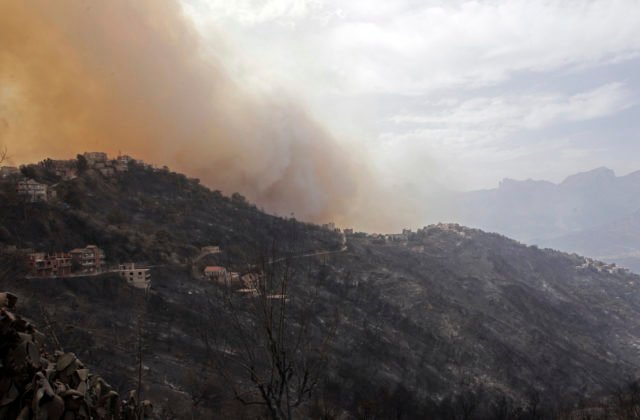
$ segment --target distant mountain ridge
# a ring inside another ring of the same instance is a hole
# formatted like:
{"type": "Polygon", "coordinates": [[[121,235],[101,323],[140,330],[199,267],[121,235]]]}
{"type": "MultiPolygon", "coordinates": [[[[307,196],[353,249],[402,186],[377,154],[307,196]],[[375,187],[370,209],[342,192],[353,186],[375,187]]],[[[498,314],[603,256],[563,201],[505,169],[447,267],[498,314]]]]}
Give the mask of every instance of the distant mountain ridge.
{"type": "Polygon", "coordinates": [[[497,232],[524,242],[600,258],[619,263],[640,272],[640,189],[640,171],[617,177],[612,169],[601,167],[593,170],[572,175],[557,184],[548,181],[504,179],[496,189],[483,190],[457,194],[453,199],[453,208],[457,209],[454,215],[455,221],[485,230],[497,232]]]}

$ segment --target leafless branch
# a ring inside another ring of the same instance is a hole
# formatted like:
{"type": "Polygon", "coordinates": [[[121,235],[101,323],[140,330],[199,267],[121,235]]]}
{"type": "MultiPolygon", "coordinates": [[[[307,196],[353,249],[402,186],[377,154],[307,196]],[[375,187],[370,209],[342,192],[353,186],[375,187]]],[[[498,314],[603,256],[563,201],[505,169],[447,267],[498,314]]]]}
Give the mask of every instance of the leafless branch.
{"type": "MultiPolygon", "coordinates": [[[[217,370],[228,382],[236,400],[245,405],[256,405],[264,407],[272,419],[289,419],[294,416],[295,410],[310,399],[322,373],[321,367],[327,355],[330,338],[315,334],[311,326],[314,315],[311,309],[318,295],[311,292],[309,301],[297,301],[290,282],[301,278],[300,265],[291,264],[296,254],[289,251],[284,258],[276,253],[263,255],[259,263],[252,265],[256,281],[252,297],[242,296],[234,291],[226,283],[221,294],[224,310],[217,314],[222,337],[211,352],[217,370]]],[[[206,341],[210,343],[209,335],[205,334],[206,341]]]]}

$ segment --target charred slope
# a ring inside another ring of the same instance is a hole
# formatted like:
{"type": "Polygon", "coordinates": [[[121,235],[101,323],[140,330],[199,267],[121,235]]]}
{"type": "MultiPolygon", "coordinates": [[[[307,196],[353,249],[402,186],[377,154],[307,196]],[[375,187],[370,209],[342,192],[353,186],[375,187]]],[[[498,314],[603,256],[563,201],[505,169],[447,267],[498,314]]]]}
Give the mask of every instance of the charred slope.
{"type": "MultiPolygon", "coordinates": [[[[445,416],[449,397],[472,392],[483,397],[485,411],[495,395],[502,394],[522,405],[535,392],[548,405],[568,404],[604,393],[639,373],[637,346],[640,341],[640,277],[621,270],[590,264],[582,257],[525,246],[504,237],[454,225],[438,225],[413,234],[407,243],[390,243],[367,237],[350,237],[344,252],[291,259],[299,274],[291,284],[291,297],[313,297],[316,316],[312,334],[323,334],[335,313],[341,318],[329,354],[329,364],[318,396],[338,412],[369,413],[401,406],[406,417],[445,416]]],[[[90,172],[57,187],[63,202],[51,204],[2,203],[4,242],[20,246],[62,248],[93,242],[105,248],[112,258],[147,259],[163,263],[153,270],[152,292],[147,296],[112,276],[55,281],[14,279],[4,280],[2,287],[19,293],[32,314],[46,314],[48,320],[35,318],[54,329],[62,345],[88,360],[122,391],[136,382],[137,372],[129,369],[136,359],[140,318],[144,325],[144,367],[145,397],[181,418],[190,415],[236,417],[248,412],[234,402],[228,384],[211,366],[211,345],[224,326],[218,286],[198,279],[188,263],[203,245],[220,244],[225,250],[220,263],[242,266],[263,243],[275,244],[285,253],[301,255],[310,250],[339,249],[339,236],[314,226],[266,215],[237,197],[229,199],[179,175],[136,168],[114,179],[90,172]]]]}
{"type": "Polygon", "coordinates": [[[361,369],[380,370],[390,380],[412,386],[432,396],[440,396],[464,386],[481,386],[523,398],[531,389],[551,397],[559,394],[568,399],[597,394],[615,387],[622,379],[637,375],[640,364],[637,354],[637,345],[640,338],[640,277],[619,269],[590,266],[583,257],[525,246],[501,236],[457,226],[432,226],[414,236],[408,246],[375,244],[364,241],[353,242],[349,253],[339,256],[334,266],[349,280],[335,286],[341,298],[352,303],[342,306],[354,312],[350,319],[365,319],[365,327],[352,323],[353,331],[359,331],[359,336],[350,335],[360,354],[366,354],[368,349],[383,349],[374,365],[363,361],[361,369]]]}

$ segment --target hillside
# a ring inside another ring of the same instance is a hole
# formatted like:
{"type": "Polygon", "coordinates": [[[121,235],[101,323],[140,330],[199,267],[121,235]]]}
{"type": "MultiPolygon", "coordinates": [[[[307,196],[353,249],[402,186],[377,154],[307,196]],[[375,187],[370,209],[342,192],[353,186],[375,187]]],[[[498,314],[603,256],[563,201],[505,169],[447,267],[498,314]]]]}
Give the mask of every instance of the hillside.
{"type": "Polygon", "coordinates": [[[636,272],[640,272],[640,251],[639,247],[640,241],[640,210],[629,215],[605,224],[548,240],[547,244],[555,249],[572,250],[584,255],[589,255],[605,261],[614,261],[623,266],[628,267],[636,272]]]}
{"type": "Polygon", "coordinates": [[[586,265],[583,258],[521,245],[503,237],[457,226],[442,225],[429,227],[414,236],[413,247],[420,247],[418,252],[394,245],[353,244],[354,253],[340,255],[342,267],[364,266],[351,297],[356,303],[360,292],[379,304],[369,309],[366,317],[372,325],[383,325],[382,331],[391,334],[387,345],[396,347],[390,354],[402,354],[410,368],[397,377],[433,394],[461,382],[493,387],[510,392],[529,387],[542,390],[549,395],[591,393],[610,388],[616,380],[637,371],[636,347],[639,332],[638,277],[617,269],[605,270],[586,265]]]}
{"type": "Polygon", "coordinates": [[[25,170],[31,177],[46,184],[55,185],[58,199],[47,204],[41,202],[24,204],[15,195],[15,184],[9,181],[1,184],[0,199],[3,204],[0,209],[0,243],[49,252],[53,252],[91,244],[100,244],[111,261],[147,261],[151,263],[184,263],[199,252],[200,247],[212,245],[222,246],[235,258],[242,259],[250,251],[257,251],[274,237],[295,237],[300,229],[311,231],[305,238],[312,242],[303,244],[303,250],[337,247],[340,238],[313,225],[298,223],[294,220],[267,215],[246,201],[242,195],[235,193],[230,198],[201,186],[198,181],[164,169],[153,169],[142,164],[131,162],[128,171],[109,176],[93,169],[86,169],[79,177],[64,181],[42,165],[31,165],[25,170]]]}
{"type": "MultiPolygon", "coordinates": [[[[217,346],[234,320],[225,310],[225,294],[218,283],[203,280],[199,274],[204,264],[220,264],[240,271],[266,254],[279,256],[268,261],[273,267],[285,261],[292,274],[288,291],[292,314],[310,313],[310,344],[329,336],[326,364],[314,399],[304,406],[304,416],[321,417],[330,413],[361,418],[450,418],[473,402],[474,413],[495,419],[495,403],[504,397],[511,407],[530,408],[533,400],[550,413],[608,393],[640,373],[640,276],[573,255],[526,246],[502,236],[454,225],[433,225],[398,240],[363,234],[349,235],[343,249],[341,235],[320,227],[264,214],[238,196],[226,197],[178,174],[133,165],[128,172],[107,177],[90,169],[71,180],[49,179],[47,172],[34,167],[36,178],[56,186],[59,200],[48,203],[25,203],[14,199],[6,186],[0,212],[2,244],[44,250],[65,249],[92,243],[104,248],[110,261],[145,260],[153,264],[150,293],[128,287],[115,273],[89,278],[23,279],[19,266],[2,281],[2,288],[21,295],[28,312],[55,332],[62,346],[73,351],[101,373],[118,390],[130,389],[136,381],[135,359],[143,328],[144,394],[165,418],[206,417],[225,418],[256,415],[256,409],[238,404],[228,379],[216,368],[217,346]],[[201,246],[220,245],[224,253],[198,260],[201,246]]],[[[247,381],[238,371],[233,371],[233,384],[247,381]]],[[[6,250],[4,267],[17,253],[6,250]]]]}

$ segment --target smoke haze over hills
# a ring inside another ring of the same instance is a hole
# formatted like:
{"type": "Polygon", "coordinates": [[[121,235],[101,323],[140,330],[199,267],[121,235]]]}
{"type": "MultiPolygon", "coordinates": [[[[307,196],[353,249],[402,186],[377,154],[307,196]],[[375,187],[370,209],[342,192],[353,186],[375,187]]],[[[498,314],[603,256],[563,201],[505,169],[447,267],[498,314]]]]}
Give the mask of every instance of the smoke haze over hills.
{"type": "MultiPolygon", "coordinates": [[[[341,144],[311,117],[302,105],[284,95],[253,95],[233,82],[219,61],[226,48],[221,41],[215,59],[204,52],[199,36],[177,2],[171,0],[94,2],[67,0],[54,2],[30,0],[22,2],[3,2],[0,6],[0,108],[0,141],[8,147],[15,164],[49,157],[64,158],[89,150],[126,153],[159,164],[164,164],[202,179],[206,184],[229,193],[239,191],[267,210],[287,215],[293,212],[304,220],[349,223],[355,219],[357,204],[376,196],[371,185],[362,181],[368,170],[362,152],[341,144]]],[[[357,215],[361,225],[379,229],[389,223],[390,213],[381,207],[380,214],[357,215]]]]}
{"type": "Polygon", "coordinates": [[[238,191],[270,212],[373,231],[391,231],[424,225],[450,209],[446,202],[430,198],[432,191],[485,189],[504,177],[560,180],[568,174],[604,165],[622,173],[634,170],[640,143],[634,141],[639,112],[638,4],[631,1],[577,3],[483,2],[355,2],[346,4],[332,0],[263,0],[259,1],[177,0],[96,3],[81,0],[29,1],[0,3],[0,143],[8,146],[15,165],[48,157],[65,158],[87,150],[120,151],[201,178],[206,185],[229,193],[238,191]]]}
{"type": "Polygon", "coordinates": [[[637,234],[640,217],[640,172],[635,172],[619,177],[609,168],[598,168],[591,171],[571,175],[560,183],[532,180],[520,181],[504,179],[498,188],[457,194],[449,197],[457,211],[448,215],[452,220],[515,238],[528,244],[534,244],[616,263],[636,271],[640,270],[640,241],[637,234]]]}

